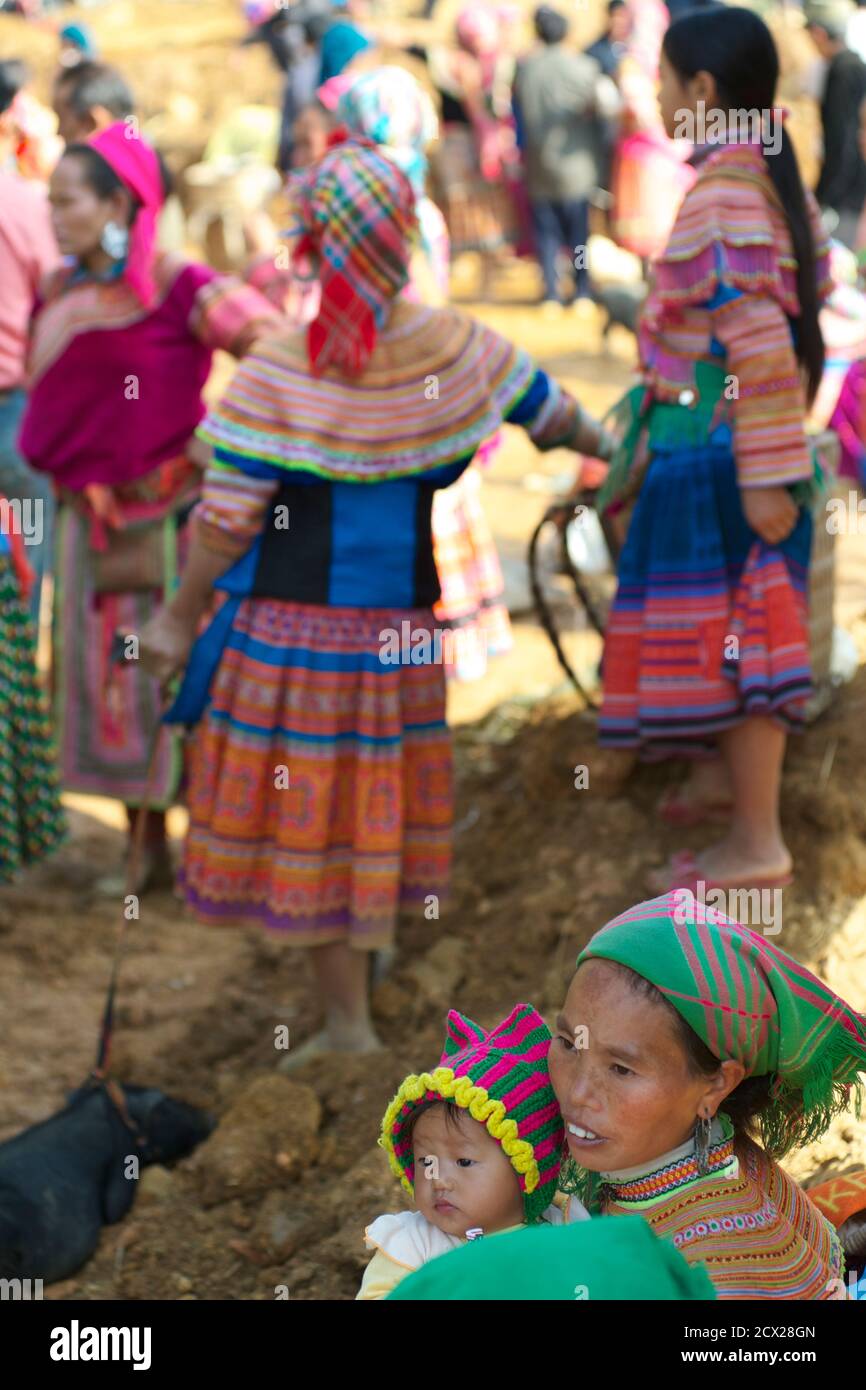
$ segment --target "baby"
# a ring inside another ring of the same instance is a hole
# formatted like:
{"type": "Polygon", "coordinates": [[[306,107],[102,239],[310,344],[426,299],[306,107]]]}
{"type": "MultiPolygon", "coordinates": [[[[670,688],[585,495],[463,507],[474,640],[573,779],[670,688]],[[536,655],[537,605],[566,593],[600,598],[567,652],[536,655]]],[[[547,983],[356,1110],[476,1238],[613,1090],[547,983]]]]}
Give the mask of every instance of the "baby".
{"type": "Polygon", "coordinates": [[[547,1061],[552,1035],[533,1006],[521,1004],[489,1033],[454,1010],[449,1011],[444,1055],[434,1072],[407,1076],[385,1114],[379,1143],[386,1149],[392,1169],[415,1199],[416,1211],[382,1215],[365,1230],[366,1246],[375,1252],[365,1272],[358,1300],[383,1299],[410,1271],[469,1240],[540,1221],[556,1224],[588,1218],[587,1210],[573,1197],[565,1212],[553,1204],[564,1142],[563,1122],[549,1078],[547,1061]]]}

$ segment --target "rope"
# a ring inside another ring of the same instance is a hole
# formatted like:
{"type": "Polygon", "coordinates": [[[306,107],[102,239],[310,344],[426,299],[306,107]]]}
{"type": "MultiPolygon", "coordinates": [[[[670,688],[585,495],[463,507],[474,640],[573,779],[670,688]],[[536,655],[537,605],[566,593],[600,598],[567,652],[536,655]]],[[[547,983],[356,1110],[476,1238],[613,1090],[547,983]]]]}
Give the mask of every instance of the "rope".
{"type": "MultiPolygon", "coordinates": [[[[136,814],[126,869],[123,897],[125,907],[127,898],[134,895],[133,891],[137,880],[144,840],[144,836],[156,772],[162,724],[158,723],[151,740],[147,775],[144,793],[136,814]]],[[[128,919],[124,910],[118,930],[111,972],[103,1015],[96,1062],[92,1075],[103,1080],[109,1068],[110,1051],[114,1021],[114,1006],[120,967],[126,950],[128,919]]]]}
{"type": "MultiPolygon", "coordinates": [[[[555,503],[545,512],[535,529],[529,543],[527,560],[531,590],[538,618],[553,647],[561,668],[588,707],[597,712],[601,706],[585,689],[564,652],[551,611],[541,585],[538,573],[538,544],[542,530],[550,522],[561,522],[572,516],[579,505],[592,505],[594,493],[587,491],[579,496],[555,503]]],[[[605,633],[605,619],[571,559],[568,548],[566,525],[559,525],[562,569],[571,579],[577,600],[585,612],[590,624],[603,640],[605,633]]],[[[614,533],[602,517],[602,530],[610,553],[615,562],[618,547],[614,533]]]]}

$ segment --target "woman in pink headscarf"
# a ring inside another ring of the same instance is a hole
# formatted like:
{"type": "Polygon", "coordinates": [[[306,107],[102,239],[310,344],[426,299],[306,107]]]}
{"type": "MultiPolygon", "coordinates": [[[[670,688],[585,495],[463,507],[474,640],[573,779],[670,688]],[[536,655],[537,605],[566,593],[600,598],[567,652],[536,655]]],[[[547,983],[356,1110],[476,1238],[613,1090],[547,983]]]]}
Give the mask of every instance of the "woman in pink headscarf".
{"type": "MultiPolygon", "coordinates": [[[[114,634],[136,635],[174,583],[183,549],[185,518],[199,493],[200,471],[187,446],[204,412],[202,396],[215,347],[241,355],[264,327],[280,316],[254,289],[156,249],[156,222],[166,194],[159,158],[130,122],[117,122],[85,143],[69,146],[50,180],[55,235],[67,262],[42,285],[32,321],[28,374],[31,393],[20,436],[21,451],[33,466],[51,475],[60,498],[55,575],[54,681],[62,783],[67,790],[117,797],[130,809],[144,800],[150,749],[160,716],[159,687],[141,673],[128,638],[120,661],[114,634]]],[[[151,789],[146,848],[139,886],[171,880],[163,814],[176,797],[181,769],[180,744],[166,734],[162,739],[151,789]]]]}

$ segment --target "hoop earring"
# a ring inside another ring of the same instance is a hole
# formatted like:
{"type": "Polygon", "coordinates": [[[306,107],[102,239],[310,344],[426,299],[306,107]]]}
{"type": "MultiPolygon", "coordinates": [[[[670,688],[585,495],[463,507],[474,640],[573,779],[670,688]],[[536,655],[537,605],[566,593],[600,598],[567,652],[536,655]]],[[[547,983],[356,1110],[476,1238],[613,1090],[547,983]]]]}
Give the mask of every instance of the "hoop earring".
{"type": "Polygon", "coordinates": [[[119,261],[125,258],[128,252],[129,242],[129,234],[128,229],[110,220],[105,226],[100,238],[100,246],[113,261],[119,261]]]}
{"type": "Polygon", "coordinates": [[[706,1116],[697,1116],[695,1123],[694,1132],[695,1150],[698,1172],[702,1177],[709,1174],[709,1152],[712,1124],[711,1119],[706,1116]]]}

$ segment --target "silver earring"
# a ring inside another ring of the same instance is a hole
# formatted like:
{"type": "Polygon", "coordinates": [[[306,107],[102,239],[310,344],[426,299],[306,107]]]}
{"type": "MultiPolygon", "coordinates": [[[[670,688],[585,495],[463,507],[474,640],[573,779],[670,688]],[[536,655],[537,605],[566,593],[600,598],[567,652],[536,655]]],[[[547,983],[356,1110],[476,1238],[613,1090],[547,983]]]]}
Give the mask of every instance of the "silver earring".
{"type": "Polygon", "coordinates": [[[104,228],[100,240],[101,247],[112,260],[120,261],[127,255],[129,243],[129,234],[127,229],[113,221],[109,221],[104,228]]]}
{"type": "Polygon", "coordinates": [[[694,1129],[695,1151],[698,1171],[701,1176],[706,1176],[709,1172],[709,1150],[712,1124],[710,1118],[706,1116],[698,1116],[696,1120],[694,1129]]]}

